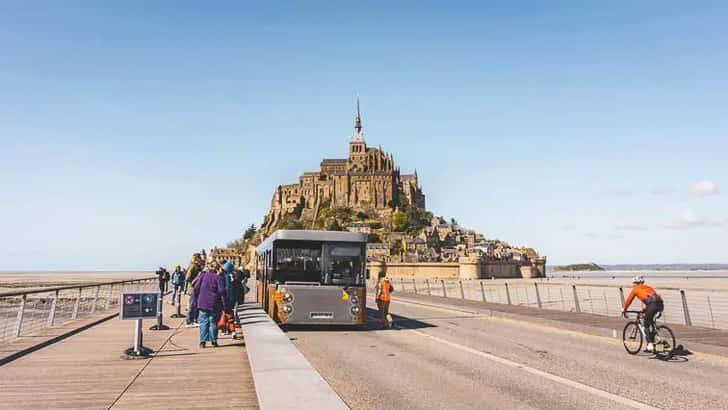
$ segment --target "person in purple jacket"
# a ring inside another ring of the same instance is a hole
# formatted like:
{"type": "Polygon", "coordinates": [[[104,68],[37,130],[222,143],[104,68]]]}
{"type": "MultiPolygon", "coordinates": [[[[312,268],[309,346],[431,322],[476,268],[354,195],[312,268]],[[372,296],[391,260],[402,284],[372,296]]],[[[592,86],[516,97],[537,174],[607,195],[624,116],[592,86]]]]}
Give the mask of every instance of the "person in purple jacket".
{"type": "Polygon", "coordinates": [[[198,279],[193,291],[199,313],[200,347],[205,349],[206,341],[211,342],[212,346],[217,347],[217,323],[220,318],[222,312],[226,307],[224,279],[218,273],[220,269],[220,264],[215,261],[211,261],[208,265],[208,269],[201,273],[198,279]]]}

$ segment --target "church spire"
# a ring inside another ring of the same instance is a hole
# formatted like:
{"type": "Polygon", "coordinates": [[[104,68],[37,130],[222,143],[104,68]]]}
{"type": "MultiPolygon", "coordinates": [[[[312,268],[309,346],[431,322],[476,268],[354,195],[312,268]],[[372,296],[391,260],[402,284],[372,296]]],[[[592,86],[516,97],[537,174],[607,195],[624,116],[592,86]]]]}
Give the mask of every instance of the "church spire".
{"type": "Polygon", "coordinates": [[[356,106],[355,127],[352,137],[352,141],[363,142],[363,134],[362,130],[360,110],[359,103],[359,98],[357,95],[356,106]]]}
{"type": "Polygon", "coordinates": [[[357,95],[356,108],[355,128],[358,134],[362,133],[361,132],[362,127],[361,122],[360,107],[359,98],[357,95]]]}

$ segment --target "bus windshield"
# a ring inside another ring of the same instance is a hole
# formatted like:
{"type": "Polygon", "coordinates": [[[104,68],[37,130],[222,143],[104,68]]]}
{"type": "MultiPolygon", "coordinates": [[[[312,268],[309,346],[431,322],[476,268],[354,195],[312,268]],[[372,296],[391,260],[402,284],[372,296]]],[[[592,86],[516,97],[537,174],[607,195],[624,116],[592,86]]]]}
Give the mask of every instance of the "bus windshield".
{"type": "Polygon", "coordinates": [[[363,271],[364,257],[362,245],[358,244],[311,241],[277,241],[275,248],[275,267],[272,279],[278,282],[310,282],[324,285],[353,286],[363,285],[363,271]]]}
{"type": "Polygon", "coordinates": [[[322,270],[321,261],[321,253],[322,247],[320,242],[288,242],[281,241],[276,248],[276,260],[275,271],[273,279],[280,282],[293,281],[320,283],[322,270]]]}
{"type": "Polygon", "coordinates": [[[361,285],[363,282],[363,261],[362,248],[360,245],[328,244],[327,249],[326,262],[324,278],[324,284],[349,286],[354,285],[361,285]]]}

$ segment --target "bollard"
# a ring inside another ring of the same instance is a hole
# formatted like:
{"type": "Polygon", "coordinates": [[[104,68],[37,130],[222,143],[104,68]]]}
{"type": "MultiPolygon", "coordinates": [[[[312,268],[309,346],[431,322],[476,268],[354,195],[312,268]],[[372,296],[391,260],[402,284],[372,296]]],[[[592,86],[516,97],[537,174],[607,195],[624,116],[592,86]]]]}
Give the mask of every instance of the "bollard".
{"type": "Polygon", "coordinates": [[[687,326],[692,326],[691,318],[689,312],[688,306],[686,298],[685,291],[681,289],[680,292],[681,296],[684,315],[684,319],[686,327],[687,326]]]}
{"type": "Polygon", "coordinates": [[[82,292],[82,288],[79,288],[77,297],[74,306],[71,319],[77,319],[79,308],[82,292]]]}
{"type": "Polygon", "coordinates": [[[574,297],[575,311],[580,314],[581,310],[579,303],[577,291],[575,285],[572,285],[573,295],[574,297]]]}
{"type": "Polygon", "coordinates": [[[483,283],[482,281],[478,282],[480,283],[481,292],[482,296],[482,300],[483,302],[487,302],[486,300],[486,296],[483,283]]]}
{"type": "Polygon", "coordinates": [[[428,296],[431,296],[431,291],[430,286],[429,279],[426,279],[426,287],[428,296]]]}
{"type": "Polygon", "coordinates": [[[26,294],[22,294],[21,301],[18,310],[16,323],[15,336],[20,338],[21,332],[23,319],[26,302],[27,296],[26,294]]]}
{"type": "Polygon", "coordinates": [[[619,291],[620,295],[621,304],[623,307],[625,303],[625,299],[623,287],[619,287],[619,291]]]}
{"type": "Polygon", "coordinates": [[[443,293],[443,297],[447,297],[446,290],[444,282],[444,280],[441,280],[442,287],[443,293]]]}
{"type": "Polygon", "coordinates": [[[417,294],[417,290],[415,278],[413,276],[412,280],[413,288],[414,293],[417,294]]]}
{"type": "Polygon", "coordinates": [[[536,296],[537,301],[537,305],[540,310],[542,307],[542,303],[539,290],[538,285],[535,281],[534,283],[536,296]]]}
{"type": "Polygon", "coordinates": [[[47,325],[49,327],[53,327],[54,323],[57,305],[58,300],[59,296],[59,290],[57,290],[56,289],[54,298],[51,304],[47,325]]]}
{"type": "Polygon", "coordinates": [[[465,300],[464,296],[464,292],[462,280],[459,280],[459,284],[461,296],[461,299],[465,300]]]}
{"type": "Polygon", "coordinates": [[[508,283],[506,283],[508,282],[504,283],[505,287],[507,302],[508,305],[512,305],[511,298],[508,283]]]}

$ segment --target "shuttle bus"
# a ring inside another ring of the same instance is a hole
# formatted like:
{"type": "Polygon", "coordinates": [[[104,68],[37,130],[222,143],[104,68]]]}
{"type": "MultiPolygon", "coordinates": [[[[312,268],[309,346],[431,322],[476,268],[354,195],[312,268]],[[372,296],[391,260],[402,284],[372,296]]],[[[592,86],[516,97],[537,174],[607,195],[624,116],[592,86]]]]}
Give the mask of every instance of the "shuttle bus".
{"type": "Polygon", "coordinates": [[[258,302],[269,315],[280,324],[338,324],[363,325],[365,320],[366,302],[366,234],[334,231],[290,230],[277,230],[266,239],[256,248],[256,297],[258,302]]]}

